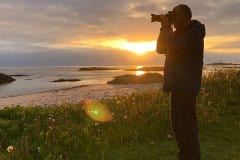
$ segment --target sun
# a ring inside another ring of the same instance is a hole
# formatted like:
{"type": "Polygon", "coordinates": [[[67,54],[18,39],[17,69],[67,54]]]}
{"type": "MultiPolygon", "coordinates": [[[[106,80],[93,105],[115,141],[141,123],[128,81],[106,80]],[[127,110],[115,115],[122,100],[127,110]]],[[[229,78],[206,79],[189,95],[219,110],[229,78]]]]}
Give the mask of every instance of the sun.
{"type": "Polygon", "coordinates": [[[134,42],[130,42],[125,39],[120,39],[118,40],[105,41],[100,44],[105,47],[110,47],[112,48],[124,50],[132,52],[138,55],[144,55],[149,52],[154,51],[156,46],[156,41],[148,41],[134,42]]]}

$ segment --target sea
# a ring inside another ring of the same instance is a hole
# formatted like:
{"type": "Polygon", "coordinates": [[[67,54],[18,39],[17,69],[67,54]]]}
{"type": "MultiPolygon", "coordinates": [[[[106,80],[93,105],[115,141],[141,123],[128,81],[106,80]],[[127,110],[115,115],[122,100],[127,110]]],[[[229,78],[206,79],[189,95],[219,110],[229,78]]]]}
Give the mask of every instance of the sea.
{"type": "MultiPolygon", "coordinates": [[[[24,76],[12,76],[16,81],[6,84],[0,86],[0,98],[16,96],[30,94],[43,92],[56,90],[69,88],[86,85],[105,84],[116,76],[127,74],[140,75],[146,73],[143,71],[127,71],[124,69],[134,69],[143,67],[141,66],[96,66],[101,67],[114,68],[118,70],[109,70],[87,71],[79,71],[80,68],[84,67],[94,67],[92,66],[55,66],[53,67],[0,67],[0,73],[11,75],[26,75],[24,76]],[[79,79],[82,81],[72,82],[51,82],[59,79],[79,79]]],[[[163,74],[162,71],[153,71],[157,73],[163,74]]]]}
{"type": "MultiPolygon", "coordinates": [[[[141,71],[141,67],[154,67],[150,65],[146,65],[142,66],[141,65],[135,66],[130,66],[62,66],[40,67],[0,67],[0,73],[11,75],[19,75],[17,76],[12,76],[16,81],[6,84],[0,85],[0,98],[17,96],[30,94],[56,90],[88,85],[105,84],[116,76],[128,74],[135,75],[141,75],[146,73],[145,71],[141,71]],[[79,71],[80,68],[88,68],[90,67],[98,67],[113,68],[118,70],[105,70],[79,71]],[[72,82],[51,82],[60,79],[80,79],[80,81],[72,82]],[[125,69],[138,69],[138,71],[128,71],[125,69]],[[25,76],[18,76],[23,75],[25,76]]],[[[204,65],[203,70],[203,74],[206,74],[215,70],[224,68],[225,66],[204,65]]],[[[151,72],[162,74],[163,76],[163,71],[153,71],[151,72]]],[[[153,65],[156,67],[163,67],[161,66],[153,65]]]]}

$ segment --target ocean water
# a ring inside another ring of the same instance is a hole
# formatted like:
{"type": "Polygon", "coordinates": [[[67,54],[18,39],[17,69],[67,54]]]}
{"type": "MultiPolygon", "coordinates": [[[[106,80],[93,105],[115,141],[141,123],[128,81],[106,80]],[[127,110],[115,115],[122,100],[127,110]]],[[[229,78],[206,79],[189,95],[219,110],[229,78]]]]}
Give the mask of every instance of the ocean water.
{"type": "MultiPolygon", "coordinates": [[[[14,82],[2,85],[0,85],[0,98],[30,94],[68,88],[80,86],[84,85],[105,84],[116,76],[127,74],[138,75],[144,74],[144,71],[127,71],[124,69],[134,69],[143,67],[144,66],[97,66],[100,67],[115,68],[119,70],[110,70],[88,71],[79,71],[79,68],[86,67],[93,67],[91,66],[60,66],[58,67],[23,67],[19,68],[11,67],[0,67],[0,72],[9,75],[28,75],[26,76],[13,76],[16,80],[14,82]],[[50,82],[59,79],[79,79],[82,81],[72,82],[50,82]]],[[[203,74],[206,74],[210,72],[214,71],[218,69],[223,69],[227,66],[213,66],[205,65],[203,69],[203,74]]],[[[163,71],[153,71],[154,73],[158,73],[163,74],[163,71]]],[[[144,67],[151,67],[150,65],[144,67]]]]}
{"type": "MultiPolygon", "coordinates": [[[[0,97],[6,97],[22,95],[42,92],[55,90],[69,88],[83,85],[106,84],[108,80],[112,80],[115,76],[127,74],[141,74],[144,72],[134,71],[126,71],[123,69],[136,68],[140,66],[108,66],[106,67],[120,69],[118,70],[112,70],[90,71],[77,71],[82,67],[92,67],[90,66],[77,66],[63,67],[59,67],[36,67],[16,68],[8,67],[6,68],[0,67],[0,72],[9,75],[28,75],[26,76],[13,76],[16,80],[14,82],[2,85],[0,85],[0,97]],[[58,79],[79,79],[82,81],[74,82],[50,82],[58,79]]],[[[156,73],[163,73],[157,71],[156,73]]]]}

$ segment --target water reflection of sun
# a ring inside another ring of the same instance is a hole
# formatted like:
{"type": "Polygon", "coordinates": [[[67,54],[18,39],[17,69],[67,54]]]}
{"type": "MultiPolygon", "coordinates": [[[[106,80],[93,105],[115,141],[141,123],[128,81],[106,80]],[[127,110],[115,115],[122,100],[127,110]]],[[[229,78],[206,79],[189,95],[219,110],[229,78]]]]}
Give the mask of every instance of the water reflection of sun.
{"type": "Polygon", "coordinates": [[[135,75],[136,73],[136,76],[139,76],[145,74],[145,71],[137,70],[139,71],[136,71],[135,75]]]}
{"type": "Polygon", "coordinates": [[[145,71],[139,70],[144,67],[143,66],[137,66],[136,69],[137,69],[135,74],[137,75],[135,76],[139,76],[145,74],[145,71]]]}

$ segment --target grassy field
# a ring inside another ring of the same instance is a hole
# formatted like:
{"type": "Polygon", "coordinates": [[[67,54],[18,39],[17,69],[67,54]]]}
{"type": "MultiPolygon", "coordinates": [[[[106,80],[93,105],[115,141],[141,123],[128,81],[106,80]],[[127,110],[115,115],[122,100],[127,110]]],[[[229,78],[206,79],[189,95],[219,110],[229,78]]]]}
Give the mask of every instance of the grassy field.
{"type": "MultiPolygon", "coordinates": [[[[89,117],[90,112],[88,106],[92,103],[84,101],[76,105],[66,104],[62,106],[42,107],[29,107],[25,108],[19,107],[0,109],[0,159],[23,160],[128,160],[172,160],[176,159],[177,148],[171,130],[169,112],[169,95],[157,90],[140,93],[135,93],[130,96],[121,96],[110,99],[103,99],[97,103],[93,103],[92,105],[109,108],[92,114],[101,114],[94,119],[103,120],[111,120],[107,122],[98,122],[89,117]]],[[[203,79],[202,90],[197,100],[198,110],[199,126],[203,160],[240,160],[240,75],[240,71],[220,71],[210,74],[203,79]]]]}

